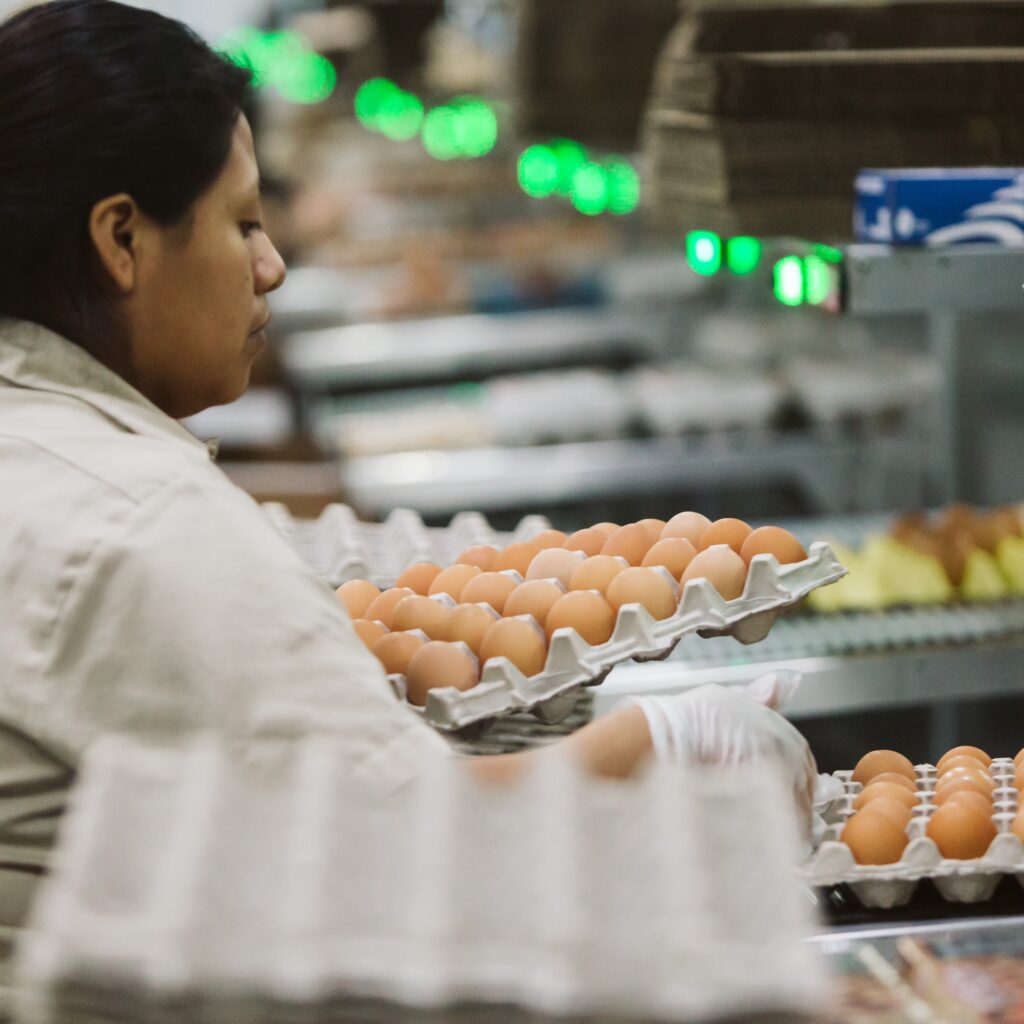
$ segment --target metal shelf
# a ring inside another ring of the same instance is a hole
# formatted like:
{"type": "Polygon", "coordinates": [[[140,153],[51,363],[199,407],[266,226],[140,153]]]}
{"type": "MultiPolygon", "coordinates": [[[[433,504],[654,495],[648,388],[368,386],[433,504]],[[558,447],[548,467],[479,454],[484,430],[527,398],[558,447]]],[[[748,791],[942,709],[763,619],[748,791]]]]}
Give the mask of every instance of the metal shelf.
{"type": "Polygon", "coordinates": [[[286,369],[299,390],[313,393],[395,386],[401,383],[484,378],[495,374],[591,361],[638,361],[659,351],[659,329],[655,318],[605,310],[570,309],[500,315],[469,315],[346,326],[296,333],[284,340],[281,353],[286,369]]]}
{"type": "Polygon", "coordinates": [[[742,483],[797,483],[824,512],[890,505],[913,504],[921,499],[914,480],[901,470],[912,463],[917,444],[901,438],[856,439],[802,435],[709,436],[708,440],[664,439],[589,442],[530,447],[411,452],[349,459],[341,469],[343,486],[352,503],[365,513],[380,515],[396,507],[412,507],[426,515],[448,515],[466,508],[494,511],[664,490],[668,487],[699,483],[701,487],[742,483]],[[863,480],[887,480],[887,494],[867,493],[863,480]]]}

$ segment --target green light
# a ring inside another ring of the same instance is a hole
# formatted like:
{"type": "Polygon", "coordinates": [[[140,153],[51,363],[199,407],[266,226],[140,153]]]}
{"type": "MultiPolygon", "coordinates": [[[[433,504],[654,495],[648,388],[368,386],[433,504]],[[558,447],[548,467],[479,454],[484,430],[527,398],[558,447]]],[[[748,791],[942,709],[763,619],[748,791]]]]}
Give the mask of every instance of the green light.
{"type": "Polygon", "coordinates": [[[274,71],[273,82],[279,93],[290,102],[309,105],[322,102],[329,98],[336,86],[337,76],[333,64],[325,57],[316,53],[306,52],[296,57],[289,57],[288,61],[276,67],[274,71]]]}
{"type": "Polygon", "coordinates": [[[725,261],[730,271],[738,275],[746,275],[752,273],[759,266],[762,255],[762,244],[757,238],[746,236],[738,236],[728,240],[725,252],[725,261]]]}
{"type": "Polygon", "coordinates": [[[625,160],[613,159],[604,163],[608,189],[608,210],[615,215],[624,215],[632,212],[638,207],[640,200],[640,179],[633,167],[625,160]]]}
{"type": "Polygon", "coordinates": [[[696,231],[688,233],[686,237],[686,243],[687,261],[692,270],[704,276],[712,276],[718,272],[722,263],[722,245],[721,238],[713,232],[696,231]]]}
{"type": "Polygon", "coordinates": [[[571,199],[574,206],[578,211],[588,216],[596,216],[602,213],[608,208],[609,196],[609,184],[605,169],[597,163],[585,163],[574,172],[571,187],[571,199]]]}
{"type": "Polygon", "coordinates": [[[458,127],[458,116],[455,110],[447,105],[432,109],[424,120],[422,131],[422,142],[429,155],[438,160],[449,160],[457,158],[460,154],[458,127]]]}
{"type": "Polygon", "coordinates": [[[449,104],[457,113],[456,131],[458,139],[459,155],[469,158],[478,158],[486,155],[494,149],[498,138],[498,122],[494,111],[490,105],[477,97],[465,96],[455,99],[449,104]]]}
{"type": "Polygon", "coordinates": [[[407,141],[416,137],[424,122],[424,107],[419,98],[411,93],[400,91],[385,101],[378,113],[376,121],[378,131],[387,138],[396,141],[407,141]]]}
{"type": "Polygon", "coordinates": [[[560,167],[558,157],[550,147],[542,145],[535,145],[526,149],[520,156],[518,163],[518,178],[520,186],[527,195],[537,198],[544,198],[553,195],[558,187],[560,167]]]}
{"type": "Polygon", "coordinates": [[[806,287],[806,301],[813,305],[819,305],[827,300],[832,290],[830,266],[825,260],[815,255],[805,257],[804,264],[806,287]]]}
{"type": "Polygon", "coordinates": [[[844,256],[842,250],[825,244],[816,244],[814,248],[815,255],[819,258],[829,263],[838,264],[842,263],[844,256]]]}
{"type": "Polygon", "coordinates": [[[774,267],[774,293],[777,300],[787,306],[796,307],[802,304],[805,298],[806,290],[805,270],[803,260],[797,256],[787,256],[777,262],[774,267]]]}
{"type": "Polygon", "coordinates": [[[377,130],[379,114],[392,98],[402,94],[400,87],[390,80],[383,78],[374,78],[367,81],[360,86],[355,95],[354,102],[355,113],[357,118],[364,126],[373,130],[377,130]]]}
{"type": "Polygon", "coordinates": [[[273,34],[264,32],[252,27],[245,27],[227,36],[221,43],[220,49],[232,62],[251,71],[257,89],[268,84],[272,69],[274,50],[273,34]]]}
{"type": "Polygon", "coordinates": [[[565,139],[558,139],[548,144],[557,157],[559,166],[559,179],[556,191],[561,195],[570,197],[572,193],[574,175],[579,168],[588,162],[588,155],[586,149],[579,143],[565,139]]]}

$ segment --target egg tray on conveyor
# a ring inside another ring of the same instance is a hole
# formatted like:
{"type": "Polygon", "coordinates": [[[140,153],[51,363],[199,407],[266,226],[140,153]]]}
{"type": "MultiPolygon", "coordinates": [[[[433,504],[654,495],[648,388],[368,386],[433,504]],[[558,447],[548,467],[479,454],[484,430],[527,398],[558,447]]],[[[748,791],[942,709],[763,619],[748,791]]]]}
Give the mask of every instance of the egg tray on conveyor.
{"type": "Polygon", "coordinates": [[[313,570],[336,587],[351,579],[369,579],[383,589],[393,586],[396,579],[410,564],[428,562],[444,566],[452,564],[461,552],[472,545],[491,545],[499,548],[527,540],[552,526],[547,519],[536,515],[525,517],[511,533],[496,532],[481,513],[464,511],[455,516],[446,528],[427,527],[417,512],[409,509],[395,509],[382,524],[359,521],[351,507],[341,504],[331,504],[315,520],[295,519],[284,504],[264,503],[261,509],[275,527],[284,535],[313,570]]]}
{"type": "Polygon", "coordinates": [[[967,860],[944,859],[934,841],[925,834],[928,821],[935,808],[933,796],[937,774],[934,765],[915,766],[920,803],[907,827],[910,840],[898,862],[888,865],[857,865],[850,848],[839,840],[846,821],[852,816],[854,800],[863,787],[852,780],[852,770],[833,773],[843,784],[845,793],[832,807],[825,818],[831,822],[818,847],[800,871],[802,881],[818,889],[847,885],[866,908],[889,909],[907,904],[922,881],[930,881],[946,901],[957,903],[977,903],[989,900],[1004,877],[1012,874],[1024,887],[1024,845],[1009,829],[1019,805],[1019,793],[1013,785],[1015,767],[1010,757],[992,761],[991,771],[998,786],[993,795],[993,820],[997,833],[983,857],[967,860]]]}
{"type": "MultiPolygon", "coordinates": [[[[589,645],[574,629],[557,630],[552,637],[544,670],[528,678],[506,658],[491,658],[484,667],[479,684],[466,691],[450,687],[429,690],[422,714],[435,727],[443,731],[481,730],[496,718],[513,712],[530,711],[544,722],[557,722],[570,715],[583,688],[600,684],[616,664],[629,660],[648,661],[665,659],[685,636],[696,633],[706,636],[731,635],[744,644],[753,644],[766,637],[779,614],[815,589],[840,579],[846,572],[826,543],[812,544],[809,557],[800,563],[782,565],[771,555],[757,555],[751,562],[742,596],[726,602],[706,579],[691,580],[685,587],[677,611],[667,619],[657,620],[639,604],[624,605],[619,611],[612,636],[605,644],[589,645]]],[[[402,676],[390,676],[399,696],[405,698],[405,682],[402,676]]],[[[433,598],[447,604],[452,601],[446,594],[433,598]]],[[[673,582],[666,570],[656,568],[673,582]]]]}

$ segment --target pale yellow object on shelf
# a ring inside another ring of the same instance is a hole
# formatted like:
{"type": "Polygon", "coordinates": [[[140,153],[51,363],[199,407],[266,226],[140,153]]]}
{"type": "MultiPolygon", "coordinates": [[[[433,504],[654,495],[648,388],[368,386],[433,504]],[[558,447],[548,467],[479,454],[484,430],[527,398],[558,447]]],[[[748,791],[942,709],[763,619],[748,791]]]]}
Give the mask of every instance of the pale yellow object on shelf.
{"type": "Polygon", "coordinates": [[[1001,571],[1007,582],[1010,592],[1015,595],[1024,595],[1024,538],[1009,537],[1003,539],[998,545],[996,557],[1001,571]]]}
{"type": "Polygon", "coordinates": [[[862,556],[867,565],[879,578],[885,606],[900,604],[921,605],[944,603],[953,599],[955,591],[940,561],[935,557],[918,552],[887,536],[876,536],[869,539],[863,549],[862,556]]]}
{"type": "Polygon", "coordinates": [[[861,554],[836,542],[829,542],[836,557],[848,569],[848,575],[832,585],[813,591],[807,598],[808,606],[816,611],[826,613],[852,609],[872,609],[884,607],[884,601],[879,580],[867,567],[861,554]]]}
{"type": "Polygon", "coordinates": [[[989,552],[976,548],[967,559],[960,591],[964,599],[978,601],[997,600],[1007,597],[1010,593],[1010,589],[995,558],[989,552]]]}

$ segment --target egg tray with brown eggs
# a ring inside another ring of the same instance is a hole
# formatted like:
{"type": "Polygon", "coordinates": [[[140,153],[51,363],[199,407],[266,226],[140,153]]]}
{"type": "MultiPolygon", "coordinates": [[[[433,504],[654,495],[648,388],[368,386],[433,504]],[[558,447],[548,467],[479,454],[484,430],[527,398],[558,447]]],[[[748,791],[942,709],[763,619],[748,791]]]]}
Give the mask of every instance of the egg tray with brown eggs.
{"type": "Polygon", "coordinates": [[[921,882],[928,879],[949,902],[976,903],[990,899],[1004,876],[1013,874],[1024,887],[1024,804],[1020,792],[1024,784],[1024,749],[1013,758],[993,758],[976,747],[956,747],[935,763],[913,766],[901,753],[877,750],[866,755],[854,770],[835,772],[845,791],[825,815],[830,823],[818,847],[801,870],[802,881],[818,888],[848,885],[865,907],[886,909],[907,904],[921,882]]]}
{"type": "MultiPolygon", "coordinates": [[[[666,657],[685,635],[699,631],[728,632],[747,644],[764,638],[780,610],[845,573],[826,544],[814,544],[809,558],[793,539],[785,565],[773,554],[738,553],[742,540],[695,549],[681,561],[676,556],[682,540],[659,535],[670,526],[661,522],[657,536],[633,547],[644,524],[612,528],[599,545],[597,536],[576,541],[554,530],[498,551],[477,546],[462,553],[459,562],[445,569],[426,563],[409,567],[396,582],[402,586],[380,593],[367,581],[352,581],[339,590],[368,646],[381,658],[398,694],[420,709],[433,725],[448,732],[475,728],[506,713],[528,710],[544,721],[556,722],[570,713],[582,687],[598,685],[615,665],[628,659],[653,660],[666,657]],[[517,598],[527,589],[548,586],[551,600],[540,610],[517,598]],[[592,554],[565,545],[590,540],[592,554]],[[401,641],[383,637],[422,631],[401,641]],[[448,625],[458,616],[459,629],[448,625]]],[[[769,533],[768,540],[786,540],[769,533]]]]}

